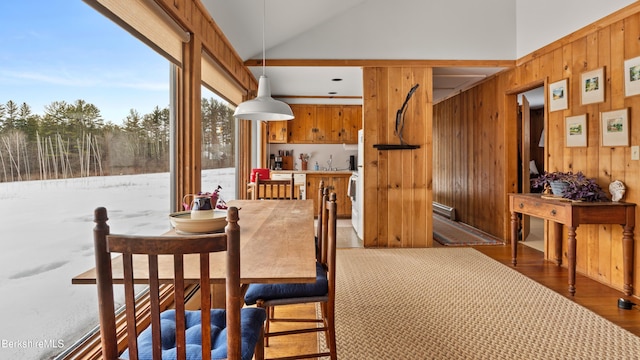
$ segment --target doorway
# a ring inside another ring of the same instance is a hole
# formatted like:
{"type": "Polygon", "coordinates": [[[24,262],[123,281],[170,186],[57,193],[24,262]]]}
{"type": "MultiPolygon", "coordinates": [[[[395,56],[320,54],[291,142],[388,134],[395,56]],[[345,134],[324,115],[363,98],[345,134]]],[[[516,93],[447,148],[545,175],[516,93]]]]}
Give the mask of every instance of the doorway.
{"type": "MultiPolygon", "coordinates": [[[[531,186],[531,181],[545,170],[544,144],[545,108],[544,86],[541,86],[518,94],[518,165],[518,192],[524,193],[539,192],[543,189],[536,189],[531,186]]],[[[523,215],[522,222],[522,238],[523,244],[544,252],[544,220],[523,215]]]]}

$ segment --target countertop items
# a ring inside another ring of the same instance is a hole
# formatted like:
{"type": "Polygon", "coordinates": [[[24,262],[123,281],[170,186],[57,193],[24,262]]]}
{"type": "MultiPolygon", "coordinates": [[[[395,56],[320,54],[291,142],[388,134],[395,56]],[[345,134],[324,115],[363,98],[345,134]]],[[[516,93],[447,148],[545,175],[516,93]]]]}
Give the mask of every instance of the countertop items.
{"type": "Polygon", "coordinates": [[[329,174],[346,174],[350,175],[354,172],[353,171],[344,169],[346,170],[337,170],[333,171],[325,170],[272,170],[271,173],[275,173],[288,174],[294,173],[315,174],[322,174],[320,175],[329,174]]]}

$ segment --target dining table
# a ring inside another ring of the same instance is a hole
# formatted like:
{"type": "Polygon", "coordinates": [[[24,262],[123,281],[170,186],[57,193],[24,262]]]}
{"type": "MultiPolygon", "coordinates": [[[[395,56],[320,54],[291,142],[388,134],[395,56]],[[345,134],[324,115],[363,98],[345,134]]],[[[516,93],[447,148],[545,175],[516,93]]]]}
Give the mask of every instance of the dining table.
{"type": "MultiPolygon", "coordinates": [[[[239,219],[241,250],[241,283],[245,285],[253,283],[307,283],[314,282],[316,278],[313,200],[233,200],[227,202],[227,206],[236,206],[239,210],[239,219]]],[[[226,262],[225,253],[211,253],[211,284],[223,284],[225,280],[226,262]]],[[[200,273],[198,255],[186,255],[184,259],[184,267],[185,282],[197,283],[200,273]]],[[[133,256],[134,282],[142,284],[148,283],[148,264],[146,256],[133,256]]],[[[162,255],[158,257],[160,282],[173,283],[173,257],[162,255]]],[[[72,284],[96,284],[96,269],[92,268],[72,278],[72,284]]],[[[117,256],[112,259],[112,268],[114,283],[123,283],[122,256],[117,256]]],[[[162,235],[170,236],[177,234],[173,229],[162,235]]]]}

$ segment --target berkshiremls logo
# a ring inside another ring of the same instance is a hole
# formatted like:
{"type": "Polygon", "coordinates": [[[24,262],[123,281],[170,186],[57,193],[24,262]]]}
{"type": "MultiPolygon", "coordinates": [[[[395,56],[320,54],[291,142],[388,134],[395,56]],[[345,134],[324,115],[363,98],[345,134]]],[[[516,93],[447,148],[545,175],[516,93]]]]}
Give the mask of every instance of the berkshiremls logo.
{"type": "Polygon", "coordinates": [[[14,340],[2,339],[1,343],[1,348],[5,349],[8,348],[24,348],[22,349],[31,348],[53,348],[60,349],[64,347],[64,341],[61,339],[38,339],[18,340],[14,340]]]}

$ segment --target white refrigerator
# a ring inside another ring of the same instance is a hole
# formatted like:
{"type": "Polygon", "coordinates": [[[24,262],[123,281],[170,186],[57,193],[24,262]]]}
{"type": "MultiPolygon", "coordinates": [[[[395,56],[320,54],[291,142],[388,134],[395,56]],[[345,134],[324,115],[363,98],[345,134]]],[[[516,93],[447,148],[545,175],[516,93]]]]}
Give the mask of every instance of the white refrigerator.
{"type": "Polygon", "coordinates": [[[352,177],[352,183],[355,187],[355,191],[351,193],[356,196],[352,196],[352,224],[359,239],[363,240],[364,216],[364,185],[363,187],[364,179],[364,133],[362,129],[358,131],[358,144],[357,163],[356,170],[352,177]]]}

